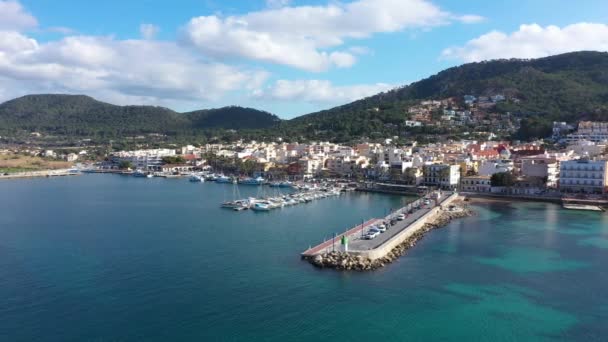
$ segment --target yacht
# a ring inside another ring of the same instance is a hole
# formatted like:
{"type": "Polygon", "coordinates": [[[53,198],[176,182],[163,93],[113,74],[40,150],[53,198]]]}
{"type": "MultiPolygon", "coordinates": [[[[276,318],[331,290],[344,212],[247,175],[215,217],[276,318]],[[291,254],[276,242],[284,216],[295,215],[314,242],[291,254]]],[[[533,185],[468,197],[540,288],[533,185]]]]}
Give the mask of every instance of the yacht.
{"type": "Polygon", "coordinates": [[[134,177],[145,178],[149,178],[153,177],[153,175],[145,173],[144,171],[140,170],[136,170],[133,174],[134,177]]]}
{"type": "Polygon", "coordinates": [[[263,202],[258,202],[254,204],[251,208],[252,210],[257,211],[269,211],[272,209],[269,203],[265,201],[263,202]]]}
{"type": "Polygon", "coordinates": [[[241,181],[240,184],[247,185],[259,185],[263,184],[265,178],[259,177],[255,178],[248,178],[241,181]]]}
{"type": "Polygon", "coordinates": [[[217,177],[216,180],[217,183],[233,183],[233,180],[229,177],[222,175],[221,175],[217,177]]]}
{"type": "Polygon", "coordinates": [[[189,178],[189,181],[192,182],[203,182],[206,180],[201,176],[196,174],[192,174],[189,178]]]}
{"type": "Polygon", "coordinates": [[[293,188],[293,183],[292,183],[288,181],[284,181],[284,182],[279,183],[279,187],[284,188],[293,188]]]}

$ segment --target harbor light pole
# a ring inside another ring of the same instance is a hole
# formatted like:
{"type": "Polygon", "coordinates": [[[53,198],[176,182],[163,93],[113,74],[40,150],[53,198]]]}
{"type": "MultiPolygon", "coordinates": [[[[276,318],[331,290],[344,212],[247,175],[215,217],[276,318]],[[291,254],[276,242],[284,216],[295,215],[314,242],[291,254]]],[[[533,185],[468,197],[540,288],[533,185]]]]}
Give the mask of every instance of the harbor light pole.
{"type": "Polygon", "coordinates": [[[332,252],[335,252],[335,244],[336,234],[334,231],[332,242],[332,252]]]}

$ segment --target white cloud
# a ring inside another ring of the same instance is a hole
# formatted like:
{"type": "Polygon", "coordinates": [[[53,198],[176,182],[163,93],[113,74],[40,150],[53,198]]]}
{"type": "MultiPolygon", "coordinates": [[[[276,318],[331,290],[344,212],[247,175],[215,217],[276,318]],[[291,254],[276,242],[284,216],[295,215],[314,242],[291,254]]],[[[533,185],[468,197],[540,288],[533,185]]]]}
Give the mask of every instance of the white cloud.
{"type": "Polygon", "coordinates": [[[18,1],[10,0],[0,0],[0,30],[19,30],[33,28],[38,25],[36,18],[31,15],[32,14],[27,13],[18,1]]]}
{"type": "Polygon", "coordinates": [[[141,24],[140,27],[140,31],[141,35],[144,39],[149,40],[154,39],[160,30],[161,29],[157,26],[153,24],[141,24]]]}
{"type": "Polygon", "coordinates": [[[215,15],[192,18],[183,30],[185,41],[193,45],[204,53],[218,58],[235,57],[257,60],[291,66],[310,71],[324,71],[331,67],[349,67],[355,62],[354,56],[346,51],[335,51],[349,39],[360,39],[367,38],[376,33],[401,31],[410,28],[428,28],[449,23],[454,20],[469,22],[480,20],[478,16],[468,15],[459,18],[443,10],[426,0],[357,0],[349,3],[333,2],[325,6],[304,6],[269,9],[238,16],[219,17],[215,15]]]}
{"type": "Polygon", "coordinates": [[[443,58],[459,59],[468,62],[505,58],[538,58],[568,52],[584,50],[608,51],[608,25],[593,23],[576,23],[562,28],[555,26],[549,26],[543,27],[537,24],[521,25],[518,31],[508,34],[497,31],[490,32],[467,42],[464,46],[445,49],[442,53],[443,58]]]}
{"type": "Polygon", "coordinates": [[[258,89],[253,93],[253,97],[260,99],[283,101],[300,101],[318,104],[338,104],[350,102],[370,96],[394,88],[391,85],[382,83],[341,86],[336,86],[327,80],[279,80],[270,86],[264,89],[258,89]]]}
{"type": "Polygon", "coordinates": [[[41,43],[20,33],[0,31],[0,76],[3,80],[4,96],[8,96],[7,89],[14,89],[9,95],[20,95],[28,93],[49,92],[84,93],[108,101],[119,101],[134,100],[152,103],[211,101],[218,99],[227,92],[245,89],[245,83],[250,87],[260,87],[268,76],[267,72],[246,70],[219,63],[204,62],[195,54],[173,42],[162,42],[143,40],[116,40],[110,37],[72,36],[60,40],[47,43],[41,43]]]}
{"type": "Polygon", "coordinates": [[[266,0],[266,6],[270,8],[279,8],[288,6],[293,1],[289,0],[266,0]]]}
{"type": "Polygon", "coordinates": [[[60,26],[53,26],[55,27],[51,27],[47,28],[47,31],[58,33],[65,35],[71,34],[75,34],[77,32],[73,29],[68,27],[60,26]]]}
{"type": "Polygon", "coordinates": [[[478,15],[472,15],[471,14],[467,15],[455,16],[454,18],[459,21],[466,24],[473,24],[482,22],[486,20],[486,18],[478,15]]]}

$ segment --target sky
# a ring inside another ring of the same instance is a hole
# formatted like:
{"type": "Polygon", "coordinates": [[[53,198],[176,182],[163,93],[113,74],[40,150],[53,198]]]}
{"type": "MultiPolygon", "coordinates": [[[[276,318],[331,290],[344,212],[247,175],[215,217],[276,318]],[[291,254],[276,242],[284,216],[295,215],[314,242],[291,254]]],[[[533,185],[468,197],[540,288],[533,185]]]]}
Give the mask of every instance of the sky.
{"type": "Polygon", "coordinates": [[[521,0],[499,1],[475,0],[275,0],[141,0],[135,1],[113,0],[96,1],[60,0],[0,0],[0,102],[27,94],[48,93],[84,94],[109,103],[158,105],[181,111],[236,105],[266,110],[286,119],[343,104],[425,78],[447,68],[465,63],[501,58],[535,58],[579,50],[608,51],[608,0],[521,0]]]}

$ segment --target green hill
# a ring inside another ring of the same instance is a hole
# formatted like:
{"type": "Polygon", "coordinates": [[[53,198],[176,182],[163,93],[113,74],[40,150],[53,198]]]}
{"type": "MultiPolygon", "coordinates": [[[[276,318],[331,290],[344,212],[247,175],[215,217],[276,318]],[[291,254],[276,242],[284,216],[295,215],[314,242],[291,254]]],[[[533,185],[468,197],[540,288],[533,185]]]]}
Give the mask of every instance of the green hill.
{"type": "Polygon", "coordinates": [[[5,134],[21,130],[30,132],[34,131],[43,133],[81,137],[86,136],[118,137],[149,133],[159,133],[173,135],[187,134],[189,135],[212,129],[257,129],[275,126],[280,120],[275,115],[254,109],[231,106],[217,109],[203,110],[187,113],[178,113],[166,108],[151,106],[118,106],[98,101],[90,97],[81,95],[28,95],[0,104],[0,128],[5,134]]]}
{"type": "Polygon", "coordinates": [[[339,140],[386,131],[388,126],[393,128],[389,130],[395,133],[408,129],[404,127],[404,120],[408,119],[407,109],[422,100],[454,97],[461,100],[464,95],[488,96],[495,94],[504,94],[518,99],[518,102],[509,101],[499,104],[492,110],[498,113],[510,112],[528,119],[531,123],[545,125],[553,120],[575,122],[583,119],[608,121],[608,53],[596,52],[577,52],[530,60],[498,60],[467,64],[445,70],[433,76],[407,86],[373,96],[339,107],[302,116],[286,122],[281,127],[287,136],[299,134],[339,140]]]}
{"type": "MultiPolygon", "coordinates": [[[[230,129],[239,129],[238,137],[251,138],[283,137],[289,139],[317,139],[340,141],[351,141],[363,136],[377,138],[393,135],[411,134],[414,139],[439,134],[448,135],[468,130],[494,130],[494,125],[463,127],[432,126],[411,128],[405,126],[405,121],[411,118],[408,109],[423,100],[453,98],[461,102],[464,95],[487,96],[503,93],[509,99],[487,110],[491,114],[499,116],[510,113],[517,123],[521,119],[523,129],[518,133],[521,138],[541,137],[546,134],[552,121],[566,121],[574,123],[581,120],[608,120],[608,53],[596,52],[577,52],[531,60],[498,60],[468,64],[448,69],[415,83],[341,106],[284,121],[269,113],[249,108],[233,107],[178,113],[166,108],[150,106],[118,106],[97,101],[87,96],[71,95],[31,95],[12,100],[0,105],[0,135],[37,131],[43,133],[75,137],[94,136],[102,138],[122,137],[148,133],[160,133],[172,136],[195,136],[230,129]]],[[[227,133],[225,137],[236,137],[227,133]]]]}

